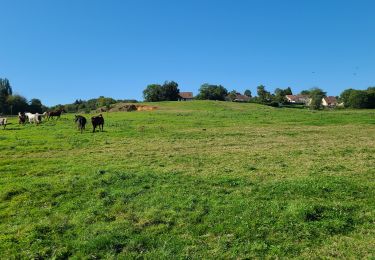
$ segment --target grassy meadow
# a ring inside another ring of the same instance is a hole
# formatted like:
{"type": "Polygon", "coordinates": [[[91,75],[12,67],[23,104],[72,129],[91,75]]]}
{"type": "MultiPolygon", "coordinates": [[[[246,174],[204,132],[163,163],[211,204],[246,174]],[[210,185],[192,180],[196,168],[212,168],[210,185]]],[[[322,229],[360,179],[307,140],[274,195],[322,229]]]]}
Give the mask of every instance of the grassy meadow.
{"type": "Polygon", "coordinates": [[[226,102],[192,101],[155,103],[160,108],[156,111],[104,113],[105,123],[104,132],[92,133],[90,123],[81,135],[73,123],[74,114],[64,114],[60,120],[48,121],[38,126],[30,125],[20,126],[14,117],[5,130],[0,131],[0,259],[54,258],[59,259],[115,259],[129,258],[168,259],[172,258],[205,259],[284,258],[375,258],[375,110],[310,111],[305,109],[275,108],[253,104],[242,104],[226,102]]]}

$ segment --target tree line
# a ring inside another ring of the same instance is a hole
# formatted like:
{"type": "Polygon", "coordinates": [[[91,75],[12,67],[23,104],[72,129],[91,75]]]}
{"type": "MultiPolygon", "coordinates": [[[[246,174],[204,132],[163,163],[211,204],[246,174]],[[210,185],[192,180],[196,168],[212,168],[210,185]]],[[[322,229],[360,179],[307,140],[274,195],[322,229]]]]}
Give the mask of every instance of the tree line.
{"type": "MultiPolygon", "coordinates": [[[[39,99],[35,98],[28,101],[25,97],[14,93],[9,80],[0,78],[0,114],[16,114],[21,111],[27,111],[33,113],[42,113],[48,109],[57,109],[63,107],[67,111],[72,113],[79,112],[88,113],[99,108],[104,107],[108,108],[113,104],[121,102],[128,103],[138,102],[135,100],[122,100],[101,96],[97,98],[86,100],[77,99],[74,103],[62,105],[60,104],[49,108],[43,105],[39,99]]],[[[248,97],[247,102],[257,103],[272,106],[276,106],[288,104],[286,95],[294,95],[290,87],[284,88],[276,88],[273,93],[267,90],[264,85],[258,85],[256,96],[252,96],[252,92],[248,89],[244,91],[243,95],[248,97]]],[[[336,99],[347,108],[375,108],[375,87],[370,87],[366,90],[346,89],[336,99]]],[[[174,81],[166,81],[162,84],[149,84],[143,92],[145,102],[170,101],[176,101],[180,98],[179,94],[180,92],[178,83],[174,81]]],[[[203,100],[235,101],[238,94],[237,90],[228,91],[224,86],[206,83],[199,88],[199,92],[194,99],[203,100]]],[[[322,106],[322,98],[328,94],[320,88],[310,88],[312,89],[300,91],[300,94],[308,96],[310,100],[308,105],[312,109],[320,109],[322,106]]]]}
{"type": "Polygon", "coordinates": [[[20,95],[14,93],[11,85],[8,79],[4,78],[0,78],[0,114],[4,114],[13,115],[19,112],[23,112],[27,111],[33,113],[42,113],[47,110],[47,106],[46,108],[38,98],[34,98],[29,101],[24,97],[20,95]]]}
{"type": "Polygon", "coordinates": [[[118,103],[135,103],[139,101],[135,100],[127,100],[115,99],[108,97],[100,96],[100,97],[87,100],[78,99],[73,102],[74,103],[67,104],[61,105],[63,104],[59,104],[50,108],[51,110],[58,109],[63,107],[68,113],[89,113],[103,107],[108,108],[112,105],[118,103]]]}
{"type": "MultiPolygon", "coordinates": [[[[343,104],[344,107],[351,108],[375,108],[375,87],[370,87],[366,90],[346,89],[338,96],[336,98],[338,102],[343,104]]],[[[267,90],[264,85],[259,85],[257,88],[257,95],[253,97],[250,90],[246,89],[242,95],[249,97],[247,102],[257,103],[272,106],[288,105],[288,101],[285,95],[293,95],[291,87],[284,88],[276,88],[273,93],[267,90]]],[[[167,101],[175,101],[179,99],[179,92],[178,84],[174,81],[167,81],[163,84],[149,84],[143,92],[144,100],[148,102],[167,101]]],[[[202,100],[235,101],[238,94],[237,90],[228,91],[224,86],[206,83],[200,87],[195,99],[202,100]]],[[[306,95],[309,99],[308,106],[312,109],[318,109],[322,108],[322,99],[328,95],[323,89],[316,87],[310,89],[301,91],[298,95],[306,95]]]]}
{"type": "Polygon", "coordinates": [[[100,96],[99,98],[95,98],[87,100],[76,99],[74,103],[68,104],[60,104],[50,107],[44,106],[39,99],[35,98],[28,101],[25,97],[13,93],[13,89],[8,79],[4,78],[5,79],[0,78],[0,114],[7,115],[15,115],[20,112],[42,113],[48,110],[56,110],[60,108],[64,108],[67,112],[74,113],[79,112],[88,113],[102,107],[109,107],[113,104],[122,102],[127,103],[134,103],[138,100],[127,100],[115,99],[108,97],[100,96]]]}

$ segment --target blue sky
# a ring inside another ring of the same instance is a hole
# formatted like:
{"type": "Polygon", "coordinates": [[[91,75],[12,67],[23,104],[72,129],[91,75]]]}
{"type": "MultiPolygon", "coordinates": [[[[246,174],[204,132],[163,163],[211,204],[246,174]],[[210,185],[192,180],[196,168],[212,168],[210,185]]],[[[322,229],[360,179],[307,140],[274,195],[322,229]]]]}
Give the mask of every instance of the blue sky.
{"type": "Polygon", "coordinates": [[[351,87],[361,89],[375,84],[375,15],[375,1],[310,0],[146,0],[0,0],[0,78],[9,78],[15,91],[29,98],[38,97],[47,105],[72,102],[77,98],[86,99],[103,95],[121,99],[130,98],[142,99],[142,90],[149,84],[173,80],[179,83],[180,91],[193,91],[195,95],[202,83],[222,84],[229,90],[235,89],[241,92],[249,88],[254,94],[257,86],[262,84],[272,91],[276,88],[290,86],[296,92],[316,86],[323,88],[331,95],[338,95],[343,89],[351,87]]]}

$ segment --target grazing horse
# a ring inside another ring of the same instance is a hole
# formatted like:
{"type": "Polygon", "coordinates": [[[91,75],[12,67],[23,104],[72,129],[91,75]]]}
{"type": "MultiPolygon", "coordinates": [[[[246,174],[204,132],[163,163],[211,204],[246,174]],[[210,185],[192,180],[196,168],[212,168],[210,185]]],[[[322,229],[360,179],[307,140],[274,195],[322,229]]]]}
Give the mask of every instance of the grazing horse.
{"type": "Polygon", "coordinates": [[[104,121],[104,119],[101,113],[99,116],[95,116],[91,118],[92,123],[93,127],[93,133],[94,133],[97,126],[99,127],[99,130],[103,131],[104,121]]]}
{"type": "Polygon", "coordinates": [[[54,117],[57,117],[58,120],[63,112],[66,113],[65,109],[64,108],[60,108],[60,109],[53,111],[47,112],[47,117],[48,121],[51,117],[52,120],[54,117]]]}
{"type": "Polygon", "coordinates": [[[4,131],[7,124],[7,118],[0,118],[0,127],[2,124],[4,131]]]}
{"type": "Polygon", "coordinates": [[[85,128],[86,123],[87,121],[85,117],[78,115],[79,116],[75,115],[75,123],[77,124],[78,128],[81,132],[82,133],[85,128]]]}
{"type": "Polygon", "coordinates": [[[31,112],[26,112],[25,114],[29,121],[29,123],[34,123],[39,124],[41,121],[41,115],[37,113],[35,114],[29,113],[31,112]]]}
{"type": "Polygon", "coordinates": [[[25,124],[26,122],[26,118],[27,120],[25,113],[23,112],[19,112],[18,115],[19,120],[19,124],[25,124]]]}

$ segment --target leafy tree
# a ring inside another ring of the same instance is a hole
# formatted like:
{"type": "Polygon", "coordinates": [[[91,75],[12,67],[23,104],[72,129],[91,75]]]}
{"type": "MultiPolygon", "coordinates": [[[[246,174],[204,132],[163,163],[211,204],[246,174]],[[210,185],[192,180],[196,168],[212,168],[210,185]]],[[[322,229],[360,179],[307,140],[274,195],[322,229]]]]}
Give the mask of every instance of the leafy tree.
{"type": "Polygon", "coordinates": [[[232,90],[231,93],[230,91],[226,98],[228,101],[233,101],[235,100],[237,96],[237,92],[236,90],[232,90]]]}
{"type": "Polygon", "coordinates": [[[13,94],[12,92],[12,88],[8,79],[1,79],[0,77],[0,91],[1,93],[6,95],[9,96],[13,94]]]}
{"type": "Polygon", "coordinates": [[[109,108],[111,104],[115,104],[116,102],[116,100],[112,98],[101,96],[97,99],[96,104],[96,109],[102,107],[104,107],[109,108]]]}
{"type": "Polygon", "coordinates": [[[325,92],[321,89],[316,87],[309,90],[309,96],[311,100],[310,103],[310,108],[313,109],[320,109],[322,105],[322,98],[326,96],[326,92],[325,92]]]}
{"type": "Polygon", "coordinates": [[[250,97],[252,97],[252,94],[250,90],[248,88],[246,91],[245,89],[244,95],[250,97]]]}
{"type": "Polygon", "coordinates": [[[318,96],[315,96],[311,97],[311,100],[309,105],[310,109],[312,109],[316,110],[321,108],[322,106],[322,99],[323,97],[318,96]]]}
{"type": "Polygon", "coordinates": [[[158,84],[151,84],[146,87],[146,88],[143,92],[143,94],[145,101],[149,102],[153,102],[160,101],[162,96],[162,86],[158,84]]]}
{"type": "Polygon", "coordinates": [[[206,100],[217,100],[224,101],[228,93],[227,89],[220,85],[213,85],[206,83],[200,87],[198,97],[197,95],[197,99],[206,100]]]}
{"type": "Polygon", "coordinates": [[[310,95],[310,90],[303,90],[299,93],[302,95],[310,95]]]}
{"type": "Polygon", "coordinates": [[[9,109],[9,112],[12,114],[16,114],[19,112],[25,112],[27,111],[29,106],[27,101],[25,97],[18,95],[11,95],[13,96],[9,96],[7,101],[9,109]]]}
{"type": "Polygon", "coordinates": [[[0,78],[0,113],[6,113],[8,110],[8,106],[7,101],[8,97],[12,95],[12,88],[10,84],[8,79],[5,78],[5,79],[0,78]]]}
{"type": "Polygon", "coordinates": [[[291,92],[290,88],[284,89],[276,88],[274,92],[275,96],[275,98],[274,98],[276,102],[281,103],[287,103],[287,100],[285,96],[290,94],[286,94],[288,93],[292,93],[291,92]]]}
{"type": "Polygon", "coordinates": [[[261,85],[257,87],[257,93],[259,100],[260,103],[266,103],[272,101],[272,96],[270,92],[266,91],[265,86],[263,85],[261,85]]]}
{"type": "Polygon", "coordinates": [[[370,87],[367,89],[368,101],[368,108],[375,108],[375,87],[370,87]]]}
{"type": "Polygon", "coordinates": [[[355,90],[351,91],[348,102],[349,102],[349,106],[353,108],[366,108],[369,106],[368,101],[368,95],[366,91],[358,90],[355,90]]]}
{"type": "Polygon", "coordinates": [[[29,107],[29,112],[34,113],[42,113],[43,111],[43,107],[42,102],[38,99],[34,99],[36,98],[32,99],[31,99],[29,107]]]}
{"type": "Polygon", "coordinates": [[[340,101],[343,102],[345,107],[356,108],[375,108],[375,87],[370,87],[366,90],[345,89],[340,95],[340,101]]]}
{"type": "Polygon", "coordinates": [[[162,101],[177,101],[179,97],[179,92],[178,83],[177,83],[173,81],[165,81],[164,85],[154,84],[148,85],[144,91],[143,90],[143,94],[145,101],[151,102],[162,101]]]}
{"type": "Polygon", "coordinates": [[[293,95],[292,91],[290,87],[286,87],[288,88],[284,89],[284,94],[287,95],[293,95]]]}
{"type": "Polygon", "coordinates": [[[177,83],[173,81],[166,81],[161,87],[161,101],[177,101],[179,97],[179,92],[178,83],[177,83]]]}
{"type": "Polygon", "coordinates": [[[76,101],[72,104],[77,105],[79,105],[83,103],[84,102],[80,99],[76,99],[76,101]]]}
{"type": "Polygon", "coordinates": [[[346,107],[350,107],[351,106],[350,103],[349,98],[352,92],[356,90],[349,88],[351,89],[347,89],[343,91],[340,95],[340,96],[339,100],[344,103],[345,108],[346,107]]]}

